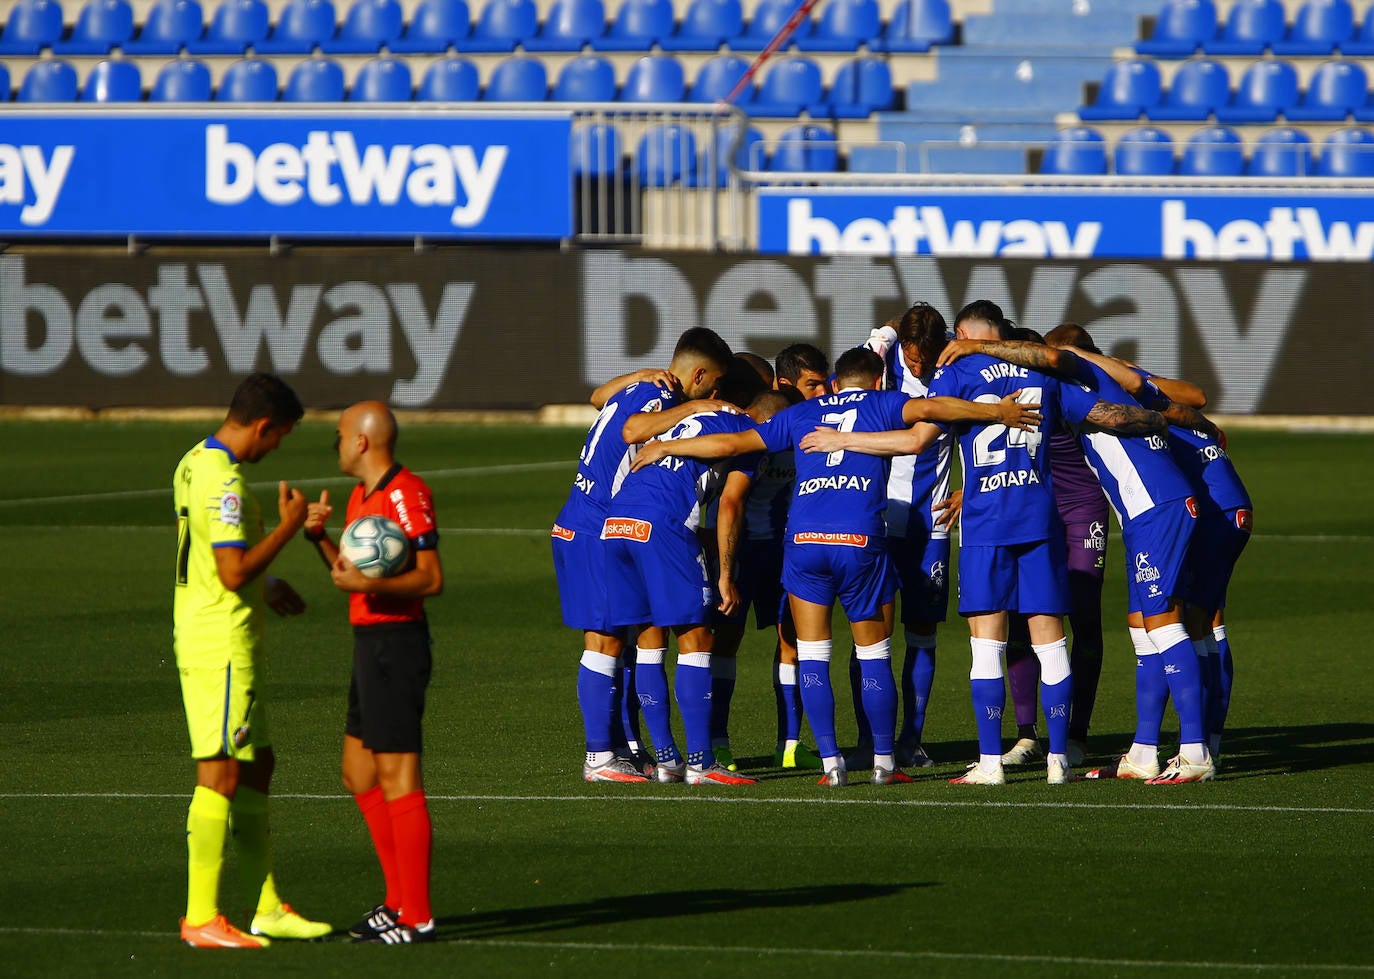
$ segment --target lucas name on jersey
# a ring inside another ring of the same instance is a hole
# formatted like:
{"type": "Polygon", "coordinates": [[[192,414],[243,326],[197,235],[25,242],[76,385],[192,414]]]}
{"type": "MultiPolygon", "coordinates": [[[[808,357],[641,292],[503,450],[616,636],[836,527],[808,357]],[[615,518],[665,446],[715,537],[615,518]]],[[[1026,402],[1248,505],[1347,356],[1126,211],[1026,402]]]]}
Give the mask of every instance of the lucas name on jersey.
{"type": "Polygon", "coordinates": [[[825,490],[856,490],[867,492],[872,482],[871,478],[866,477],[838,475],[834,476],[810,478],[799,483],[797,489],[797,496],[802,496],[825,490]]]}
{"type": "Polygon", "coordinates": [[[1034,470],[1011,470],[991,474],[979,477],[979,492],[984,493],[1011,487],[1042,484],[1042,477],[1034,470]]]}

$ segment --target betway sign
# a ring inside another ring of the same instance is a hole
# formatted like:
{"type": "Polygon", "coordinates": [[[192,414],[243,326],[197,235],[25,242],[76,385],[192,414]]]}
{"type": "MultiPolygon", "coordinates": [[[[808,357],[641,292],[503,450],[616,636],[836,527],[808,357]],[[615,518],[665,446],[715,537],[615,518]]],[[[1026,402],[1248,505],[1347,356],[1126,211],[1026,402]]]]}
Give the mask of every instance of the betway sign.
{"type": "Polygon", "coordinates": [[[1374,349],[1365,336],[1366,311],[1374,305],[1374,279],[1360,266],[1324,265],[934,260],[930,258],[816,258],[466,249],[459,264],[449,255],[396,249],[353,255],[232,256],[201,261],[98,255],[0,255],[0,399],[6,403],[110,405],[222,405],[239,378],[256,369],[286,376],[311,406],[328,407],[374,397],[404,408],[524,408],[584,401],[593,386],[628,369],[666,366],[679,333],[697,324],[718,330],[734,347],[770,358],[793,341],[813,342],[834,357],[919,299],[950,314],[974,298],[993,299],[1017,321],[1043,330],[1067,319],[1085,324],[1103,346],[1163,374],[1190,378],[1208,389],[1214,410],[1242,413],[1371,414],[1364,381],[1374,369],[1374,349]],[[1321,323],[1319,343],[1307,331],[1321,323]]]}
{"type": "Polygon", "coordinates": [[[1374,256],[1374,195],[1281,197],[1267,195],[1137,194],[1130,191],[1016,194],[1001,192],[824,190],[769,189],[758,191],[760,251],[798,255],[931,255],[936,257],[1226,259],[1297,260],[1367,262],[1374,256]]]}

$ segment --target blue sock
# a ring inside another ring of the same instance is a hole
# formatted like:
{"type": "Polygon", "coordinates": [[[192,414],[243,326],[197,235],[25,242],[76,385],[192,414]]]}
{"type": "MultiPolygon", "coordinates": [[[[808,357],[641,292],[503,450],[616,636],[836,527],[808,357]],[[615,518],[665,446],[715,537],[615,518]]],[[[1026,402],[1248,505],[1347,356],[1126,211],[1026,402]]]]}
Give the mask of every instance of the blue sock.
{"type": "Polygon", "coordinates": [[[1234,665],[1231,648],[1226,633],[1226,627],[1222,625],[1214,628],[1213,632],[1218,648],[1219,667],[1218,702],[1216,710],[1216,726],[1211,729],[1211,733],[1218,736],[1223,733],[1230,703],[1234,673],[1234,665]]]}
{"type": "Polygon", "coordinates": [[[799,663],[798,667],[800,694],[803,707],[809,719],[817,744],[817,753],[824,758],[839,755],[835,730],[835,701],[829,673],[831,644],[829,640],[811,642],[798,640],[799,663]]]}
{"type": "Polygon", "coordinates": [[[584,650],[578,674],[577,693],[579,707],[583,717],[587,752],[609,751],[613,749],[612,720],[614,709],[616,659],[590,650],[584,650]]]}
{"type": "Polygon", "coordinates": [[[1137,727],[1133,742],[1144,745],[1158,745],[1164,715],[1169,695],[1162,657],[1157,653],[1146,655],[1137,655],[1136,686],[1137,727]]]}
{"type": "Polygon", "coordinates": [[[728,727],[731,704],[736,684],[736,670],[737,660],[733,657],[712,657],[710,662],[711,678],[711,702],[710,735],[713,742],[728,742],[729,738],[728,727]]]}
{"type": "Polygon", "coordinates": [[[970,684],[978,736],[979,752],[984,755],[1001,754],[1001,736],[1002,720],[1006,699],[1006,689],[1004,679],[1000,678],[971,679],[970,684]]]}
{"type": "Polygon", "coordinates": [[[1054,684],[1040,683],[1040,693],[1042,708],[1047,724],[1047,733],[1050,753],[1062,754],[1067,751],[1070,706],[1072,699],[1072,689],[1073,677],[1069,676],[1054,684]]]}
{"type": "Polygon", "coordinates": [[[867,719],[875,754],[892,754],[898,697],[891,669],[890,639],[868,646],[856,647],[856,656],[860,665],[862,707],[867,719]]]}
{"type": "Polygon", "coordinates": [[[1201,670],[1191,641],[1181,624],[1170,624],[1150,632],[1150,637],[1163,659],[1165,679],[1179,719],[1180,727],[1179,736],[1180,744],[1207,743],[1201,670]]]}
{"type": "Polygon", "coordinates": [[[712,748],[713,687],[711,671],[711,657],[709,653],[679,653],[675,673],[675,693],[685,732],[688,764],[709,767],[716,762],[712,748]]]}
{"type": "Polygon", "coordinates": [[[653,742],[656,760],[671,765],[680,764],[682,760],[674,740],[671,728],[671,712],[667,679],[663,660],[666,650],[660,649],[651,650],[637,649],[636,684],[641,712],[653,742]]]}
{"type": "Polygon", "coordinates": [[[627,740],[642,744],[643,740],[639,725],[640,711],[634,679],[635,673],[633,655],[626,655],[620,674],[620,704],[621,724],[627,740]]]}
{"type": "Polygon", "coordinates": [[[851,652],[848,668],[851,698],[860,743],[871,743],[873,735],[864,706],[862,692],[862,670],[857,655],[851,652]]]}
{"type": "Polygon", "coordinates": [[[774,684],[775,700],[777,712],[777,739],[780,746],[789,741],[800,740],[801,704],[798,688],[798,667],[794,664],[785,664],[779,663],[776,668],[774,684]]]}
{"type": "Polygon", "coordinates": [[[935,653],[934,636],[928,637],[914,637],[920,644],[907,646],[902,669],[902,688],[903,716],[900,739],[919,744],[922,740],[925,715],[935,673],[935,653]]]}

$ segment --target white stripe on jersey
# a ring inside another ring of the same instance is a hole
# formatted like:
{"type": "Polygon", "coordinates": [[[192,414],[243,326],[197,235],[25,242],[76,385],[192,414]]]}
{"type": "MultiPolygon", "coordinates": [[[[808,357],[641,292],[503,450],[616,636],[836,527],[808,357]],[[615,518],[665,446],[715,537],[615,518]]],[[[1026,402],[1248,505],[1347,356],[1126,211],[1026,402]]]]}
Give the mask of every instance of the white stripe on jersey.
{"type": "MultiPolygon", "coordinates": [[[[916,456],[896,456],[891,459],[887,491],[889,504],[885,512],[886,533],[888,537],[898,538],[907,536],[910,524],[910,512],[913,502],[916,456]]],[[[915,503],[931,508],[931,526],[936,527],[934,505],[948,497],[952,463],[951,439],[948,432],[943,432],[928,451],[937,453],[935,464],[936,474],[929,496],[915,503]]],[[[888,358],[891,368],[898,378],[898,389],[912,397],[927,397],[929,388],[921,378],[911,373],[901,355],[900,347],[894,346],[888,358]]],[[[942,539],[948,536],[948,532],[937,528],[932,533],[933,538],[942,539]]]]}
{"type": "Polygon", "coordinates": [[[1085,454],[1085,459],[1101,483],[1120,525],[1151,509],[1156,505],[1137,469],[1130,459],[1117,436],[1104,432],[1091,432],[1083,435],[1091,444],[1108,470],[1105,482],[1102,474],[1094,465],[1090,454],[1085,454]],[[1113,494],[1108,487],[1107,481],[1116,483],[1117,493],[1113,494]],[[1119,495],[1120,507],[1116,503],[1119,495]]]}

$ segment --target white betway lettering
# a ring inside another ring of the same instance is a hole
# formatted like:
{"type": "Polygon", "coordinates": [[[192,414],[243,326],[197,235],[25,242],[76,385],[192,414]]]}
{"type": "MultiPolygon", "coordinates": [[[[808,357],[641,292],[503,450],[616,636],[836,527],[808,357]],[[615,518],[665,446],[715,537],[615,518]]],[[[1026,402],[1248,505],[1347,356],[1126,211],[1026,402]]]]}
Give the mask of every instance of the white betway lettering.
{"type": "Polygon", "coordinates": [[[872,483],[871,478],[852,476],[829,476],[807,479],[798,484],[797,491],[797,496],[806,495],[824,490],[858,490],[867,491],[872,483]]]}
{"type": "Polygon", "coordinates": [[[19,222],[30,227],[40,227],[49,220],[58,201],[75,154],[75,147],[70,145],[53,146],[51,158],[44,158],[43,147],[30,145],[18,146],[0,143],[0,205],[22,206],[19,222]]]}
{"type": "Polygon", "coordinates": [[[305,197],[315,204],[328,207],[342,203],[345,193],[350,204],[364,206],[374,200],[385,206],[395,206],[404,199],[419,207],[451,207],[450,221],[455,227],[479,226],[488,211],[509,154],[507,145],[489,145],[479,159],[473,146],[430,144],[367,145],[359,149],[351,131],[310,131],[303,147],[277,142],[257,152],[245,144],[230,141],[226,124],[206,126],[205,194],[209,202],[230,206],[242,204],[255,194],[273,206],[290,206],[305,197]]]}
{"type": "Polygon", "coordinates": [[[1071,233],[1067,224],[1057,221],[1042,222],[1024,219],[979,221],[960,220],[949,226],[942,207],[901,205],[894,207],[891,219],[859,218],[841,227],[825,217],[814,216],[810,198],[788,200],[787,249],[790,254],[861,255],[910,255],[927,253],[935,256],[1066,258],[1092,257],[1102,230],[1101,222],[1081,222],[1071,233]]]}
{"type": "Polygon", "coordinates": [[[1203,220],[1187,217],[1187,203],[1182,200],[1166,200],[1161,207],[1161,252],[1164,259],[1257,259],[1290,260],[1295,259],[1298,245],[1302,246],[1308,259],[1315,261],[1367,261],[1374,257],[1374,222],[1357,222],[1353,228],[1349,222],[1335,221],[1325,225],[1316,207],[1272,207],[1265,222],[1241,219],[1226,222],[1215,228],[1203,220]]]}

